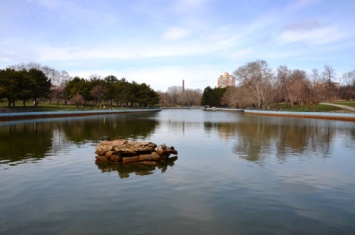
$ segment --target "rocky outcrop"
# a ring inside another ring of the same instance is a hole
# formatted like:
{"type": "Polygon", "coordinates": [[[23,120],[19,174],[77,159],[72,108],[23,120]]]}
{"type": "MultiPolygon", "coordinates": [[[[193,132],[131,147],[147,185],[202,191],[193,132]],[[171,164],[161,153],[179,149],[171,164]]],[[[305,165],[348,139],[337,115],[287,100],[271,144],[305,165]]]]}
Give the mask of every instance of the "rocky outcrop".
{"type": "Polygon", "coordinates": [[[161,160],[166,159],[172,154],[176,154],[178,153],[173,146],[160,145],[158,146],[152,142],[139,142],[123,140],[104,141],[100,142],[96,149],[95,153],[97,154],[96,159],[98,161],[110,162],[114,163],[121,162],[125,163],[138,162],[148,165],[154,165],[161,160]]]}

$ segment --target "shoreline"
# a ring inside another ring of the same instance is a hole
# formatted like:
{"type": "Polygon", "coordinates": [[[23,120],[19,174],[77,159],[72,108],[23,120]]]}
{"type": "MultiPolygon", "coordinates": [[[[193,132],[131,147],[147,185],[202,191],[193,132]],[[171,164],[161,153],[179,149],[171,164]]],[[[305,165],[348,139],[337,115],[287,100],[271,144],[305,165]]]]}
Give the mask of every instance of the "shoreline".
{"type": "Polygon", "coordinates": [[[252,115],[267,116],[289,117],[304,118],[311,118],[320,119],[335,120],[346,121],[350,121],[354,122],[355,120],[355,114],[351,113],[342,113],[322,112],[301,112],[281,111],[272,111],[252,110],[244,110],[244,114],[252,115]]]}
{"type": "Polygon", "coordinates": [[[132,113],[155,112],[159,112],[162,110],[160,109],[129,109],[125,110],[93,110],[79,111],[81,110],[73,111],[54,111],[32,112],[12,112],[0,113],[0,121],[7,121],[24,119],[45,118],[57,117],[84,116],[96,115],[105,114],[111,114],[128,113],[132,113]]]}
{"type": "Polygon", "coordinates": [[[243,113],[247,115],[264,116],[286,117],[303,118],[309,118],[322,119],[331,120],[350,121],[355,122],[355,113],[347,113],[325,112],[301,112],[283,111],[279,111],[257,110],[238,109],[220,108],[206,108],[203,110],[208,111],[230,111],[239,112],[243,113]]]}

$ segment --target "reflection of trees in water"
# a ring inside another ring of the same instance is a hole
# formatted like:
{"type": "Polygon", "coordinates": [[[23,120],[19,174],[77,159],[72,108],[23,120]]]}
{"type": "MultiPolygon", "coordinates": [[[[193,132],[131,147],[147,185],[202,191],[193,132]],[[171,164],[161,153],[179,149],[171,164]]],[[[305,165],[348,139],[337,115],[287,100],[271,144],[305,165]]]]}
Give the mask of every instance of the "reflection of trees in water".
{"type": "Polygon", "coordinates": [[[155,120],[150,118],[153,114],[122,114],[118,115],[107,115],[94,118],[84,119],[69,120],[61,123],[63,129],[68,139],[78,144],[87,142],[88,140],[92,140],[96,141],[101,139],[104,136],[110,137],[111,139],[126,138],[136,139],[137,138],[144,138],[150,135],[154,131],[156,126],[159,123],[155,120]]]}
{"type": "Polygon", "coordinates": [[[0,159],[1,163],[17,164],[24,161],[29,159],[36,160],[43,158],[47,152],[51,150],[52,144],[52,125],[48,123],[24,123],[20,124],[13,124],[0,127],[0,137],[1,141],[0,146],[0,159]]]}
{"type": "Polygon", "coordinates": [[[188,130],[200,128],[200,127],[202,124],[201,122],[183,121],[170,121],[170,119],[168,123],[160,123],[161,125],[165,125],[166,129],[167,128],[170,133],[180,133],[180,132],[184,135],[185,135],[185,131],[188,130]]]}
{"type": "Polygon", "coordinates": [[[118,115],[114,115],[66,118],[59,118],[51,121],[51,119],[39,120],[31,120],[27,122],[18,122],[13,124],[0,126],[0,164],[7,163],[14,165],[18,164],[26,160],[38,160],[43,158],[51,152],[56,153],[66,148],[71,142],[78,143],[86,143],[89,141],[98,141],[104,136],[135,139],[136,138],[143,138],[149,136],[154,130],[158,122],[150,117],[154,114],[122,114],[118,115]]]}
{"type": "Polygon", "coordinates": [[[175,161],[179,158],[176,156],[161,161],[156,164],[158,165],[146,165],[139,163],[118,163],[116,164],[99,161],[96,161],[96,164],[98,167],[102,172],[102,173],[109,172],[113,172],[117,171],[120,178],[127,178],[132,174],[138,175],[141,176],[153,174],[158,169],[162,172],[160,173],[165,173],[168,168],[169,167],[173,167],[175,161]]]}
{"type": "Polygon", "coordinates": [[[235,139],[235,145],[232,151],[241,158],[255,162],[262,163],[265,158],[274,155],[278,158],[283,161],[289,156],[294,155],[308,155],[312,152],[311,156],[328,156],[331,149],[331,143],[334,138],[336,129],[329,121],[300,119],[275,119],[260,117],[254,117],[249,119],[244,119],[243,121],[234,123],[205,123],[205,129],[208,133],[213,128],[217,129],[219,136],[223,139],[235,139]]]}
{"type": "MultiPolygon", "coordinates": [[[[346,147],[352,147],[354,146],[355,136],[355,128],[346,128],[342,131],[345,133],[346,133],[346,138],[343,139],[345,140],[343,140],[346,147]]],[[[355,127],[355,124],[354,125],[355,127]]]]}

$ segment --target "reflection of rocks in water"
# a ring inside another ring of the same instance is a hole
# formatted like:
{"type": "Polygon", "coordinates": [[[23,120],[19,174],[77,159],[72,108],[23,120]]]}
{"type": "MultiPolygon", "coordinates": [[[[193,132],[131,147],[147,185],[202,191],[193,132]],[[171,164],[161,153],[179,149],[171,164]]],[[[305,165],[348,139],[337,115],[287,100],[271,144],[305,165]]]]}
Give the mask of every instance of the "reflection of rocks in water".
{"type": "Polygon", "coordinates": [[[127,178],[131,173],[135,173],[137,175],[144,175],[153,174],[156,169],[161,169],[162,173],[163,173],[167,170],[168,166],[173,166],[175,161],[177,160],[177,156],[169,158],[170,154],[176,154],[178,153],[173,146],[159,145],[158,147],[155,143],[149,142],[141,142],[129,141],[122,139],[118,140],[108,141],[101,141],[95,149],[96,157],[96,166],[104,172],[118,171],[119,177],[122,178],[127,178]]]}
{"type": "Polygon", "coordinates": [[[118,140],[108,141],[101,141],[97,147],[95,152],[97,155],[95,158],[99,161],[109,162],[113,163],[118,162],[128,163],[135,162],[140,162],[146,165],[155,165],[154,162],[158,162],[165,159],[169,158],[170,154],[176,154],[178,153],[173,146],[159,145],[158,147],[155,143],[149,142],[141,142],[129,141],[122,139],[118,140]]]}
{"type": "Polygon", "coordinates": [[[176,156],[159,161],[159,162],[148,161],[146,162],[138,162],[126,164],[124,163],[119,163],[113,164],[108,162],[102,161],[96,161],[96,164],[98,167],[102,172],[102,173],[107,172],[112,172],[117,171],[120,178],[128,178],[133,172],[136,175],[142,176],[147,175],[153,174],[157,169],[161,170],[162,173],[165,173],[169,166],[171,167],[174,166],[174,162],[179,158],[176,156]]]}

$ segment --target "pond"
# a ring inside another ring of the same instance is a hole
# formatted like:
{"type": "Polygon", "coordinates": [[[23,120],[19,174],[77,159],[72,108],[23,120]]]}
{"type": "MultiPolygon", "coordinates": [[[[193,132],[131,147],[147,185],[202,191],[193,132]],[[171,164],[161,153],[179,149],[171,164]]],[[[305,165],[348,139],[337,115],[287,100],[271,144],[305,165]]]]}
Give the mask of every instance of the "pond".
{"type": "Polygon", "coordinates": [[[355,122],[292,118],[250,116],[235,112],[208,112],[201,110],[186,110],[182,109],[140,114],[115,114],[84,117],[58,118],[0,122],[0,234],[205,234],[355,234],[355,122]],[[156,166],[142,166],[138,164],[105,165],[95,161],[95,146],[106,137],[139,141],[151,141],[158,144],[173,145],[179,152],[177,158],[164,165],[156,166]]]}

